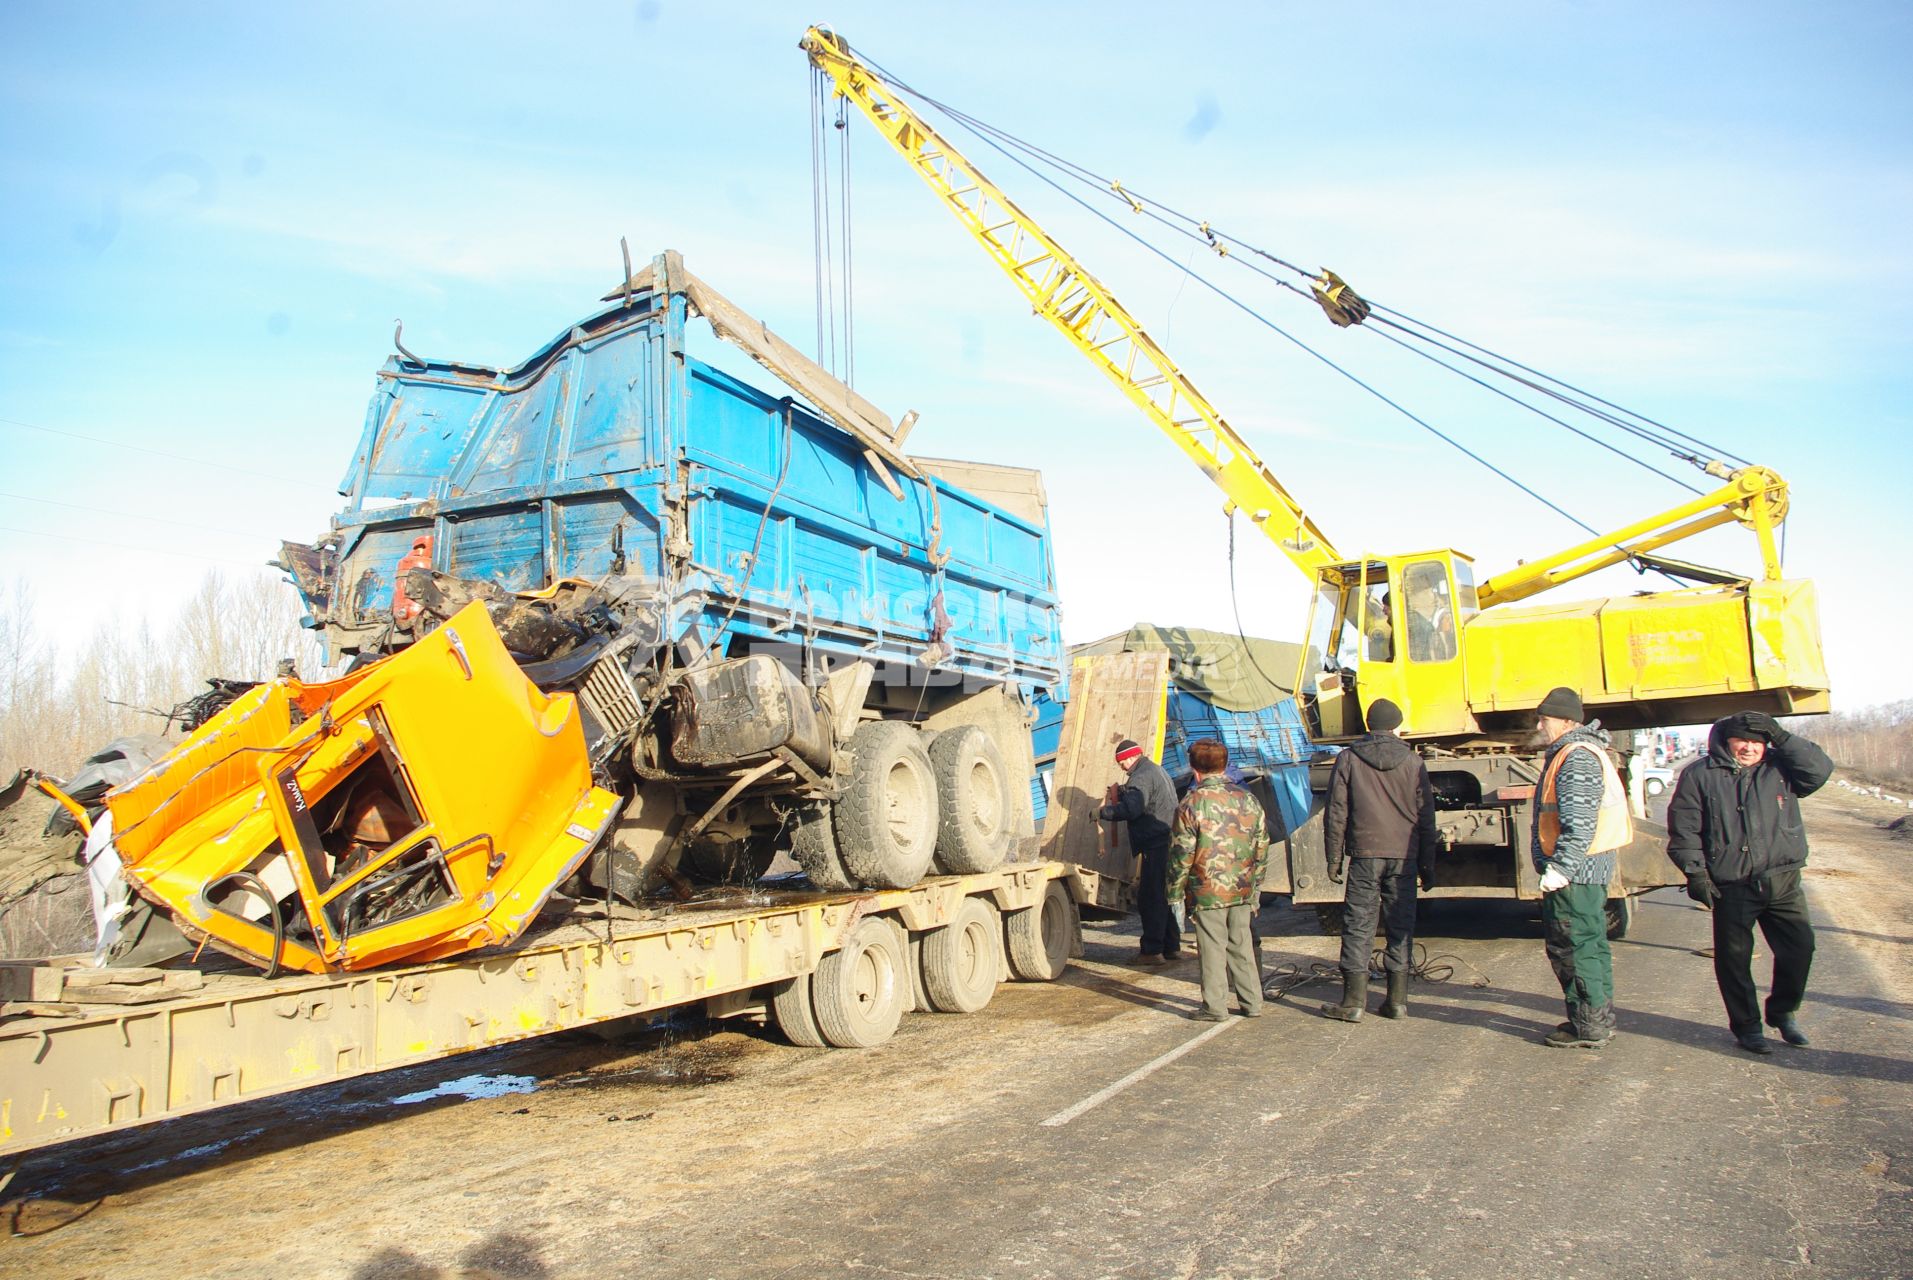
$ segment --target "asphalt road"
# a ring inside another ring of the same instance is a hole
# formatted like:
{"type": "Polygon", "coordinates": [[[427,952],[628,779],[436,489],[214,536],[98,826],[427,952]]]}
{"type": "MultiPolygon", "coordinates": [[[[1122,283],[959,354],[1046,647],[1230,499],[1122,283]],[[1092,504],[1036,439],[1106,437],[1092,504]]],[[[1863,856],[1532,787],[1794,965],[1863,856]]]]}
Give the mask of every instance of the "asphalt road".
{"type": "MultiPolygon", "coordinates": [[[[1012,984],[973,1017],[911,1016],[892,1043],[867,1053],[790,1049],[771,1031],[695,1025],[613,1046],[571,1036],[50,1152],[26,1164],[4,1209],[15,1236],[0,1246],[0,1272],[40,1276],[542,1277],[571,1275],[1021,1277],[1905,1276],[1913,1272],[1913,1007],[1902,996],[1913,969],[1913,894],[1902,883],[1913,843],[1882,831],[1862,802],[1845,797],[1809,809],[1816,850],[1810,886],[1822,944],[1804,1021],[1816,1045],[1757,1059],[1733,1047],[1705,958],[1708,917],[1671,889],[1646,898],[1616,956],[1620,1036],[1602,1052],[1547,1050],[1538,1041],[1562,1015],[1532,909],[1513,904],[1430,904],[1420,934],[1449,981],[1416,983],[1406,1021],[1329,1022],[1311,1011],[1335,989],[1318,980],[1252,1022],[1192,1023],[1194,965],[1154,973],[1124,967],[1134,934],[1094,930],[1085,960],[1055,985],[1012,984]]],[[[1304,968],[1334,952],[1310,912],[1267,910],[1267,965],[1304,968]]]]}

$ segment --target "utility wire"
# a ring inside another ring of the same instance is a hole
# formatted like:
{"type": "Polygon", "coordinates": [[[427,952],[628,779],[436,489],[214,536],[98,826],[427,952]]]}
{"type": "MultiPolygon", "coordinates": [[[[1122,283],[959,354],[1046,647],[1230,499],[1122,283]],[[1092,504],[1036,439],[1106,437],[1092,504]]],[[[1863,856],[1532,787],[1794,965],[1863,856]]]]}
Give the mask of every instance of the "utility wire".
{"type": "Polygon", "coordinates": [[[49,427],[8,417],[0,417],[1,424],[92,443],[117,450],[137,452],[189,463],[196,466],[206,466],[251,476],[309,488],[312,481],[257,470],[201,457],[197,457],[77,432],[49,427]]]}
{"type": "Polygon", "coordinates": [[[210,563],[225,564],[248,568],[265,568],[265,561],[242,561],[224,557],[207,556],[164,548],[145,546],[73,534],[67,534],[0,525],[0,531],[88,544],[135,552],[157,554],[210,563]]]}
{"type": "Polygon", "coordinates": [[[148,521],[206,532],[250,538],[259,536],[257,530],[241,530],[200,524],[117,509],[66,502],[58,500],[0,491],[0,499],[5,499],[58,507],[94,515],[111,515],[131,519],[148,521]]]}

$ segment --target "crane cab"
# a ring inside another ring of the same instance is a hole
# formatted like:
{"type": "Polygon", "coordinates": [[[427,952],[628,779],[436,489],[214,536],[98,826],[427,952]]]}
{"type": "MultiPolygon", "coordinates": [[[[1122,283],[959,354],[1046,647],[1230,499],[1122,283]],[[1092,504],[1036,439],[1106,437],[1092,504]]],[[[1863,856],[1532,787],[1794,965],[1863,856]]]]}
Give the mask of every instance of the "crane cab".
{"type": "Polygon", "coordinates": [[[1330,564],[1319,569],[1297,688],[1311,734],[1320,742],[1346,742],[1365,732],[1361,708],[1386,697],[1403,709],[1405,737],[1421,738],[1472,733],[1477,726],[1468,709],[1462,652],[1465,625],[1479,611],[1471,559],[1450,549],[1330,564]]]}

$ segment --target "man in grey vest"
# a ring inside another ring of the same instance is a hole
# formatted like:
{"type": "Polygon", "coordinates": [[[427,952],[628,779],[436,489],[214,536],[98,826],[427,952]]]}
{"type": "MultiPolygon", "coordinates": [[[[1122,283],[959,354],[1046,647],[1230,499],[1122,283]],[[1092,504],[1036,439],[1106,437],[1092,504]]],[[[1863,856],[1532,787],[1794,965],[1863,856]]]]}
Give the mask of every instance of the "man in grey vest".
{"type": "Polygon", "coordinates": [[[1131,850],[1142,858],[1137,887],[1137,904],[1142,930],[1139,963],[1159,966],[1179,958],[1180,931],[1169,905],[1166,877],[1171,828],[1179,804],[1176,789],[1161,765],[1147,757],[1138,743],[1125,737],[1116,747],[1115,761],[1128,777],[1125,783],[1112,784],[1099,815],[1102,820],[1128,822],[1131,850]]]}

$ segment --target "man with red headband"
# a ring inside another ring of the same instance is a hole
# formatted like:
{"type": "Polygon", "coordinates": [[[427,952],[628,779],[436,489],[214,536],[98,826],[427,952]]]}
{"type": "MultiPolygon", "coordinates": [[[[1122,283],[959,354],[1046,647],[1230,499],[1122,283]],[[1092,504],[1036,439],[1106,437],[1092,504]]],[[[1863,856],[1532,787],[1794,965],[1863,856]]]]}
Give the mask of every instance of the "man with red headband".
{"type": "Polygon", "coordinates": [[[1101,820],[1128,822],[1131,851],[1142,858],[1137,887],[1137,903],[1142,932],[1138,963],[1159,966],[1179,958],[1180,931],[1170,907],[1166,879],[1170,832],[1179,801],[1174,785],[1160,765],[1148,758],[1138,743],[1125,737],[1116,746],[1115,759],[1128,781],[1111,785],[1100,813],[1101,820]]]}

